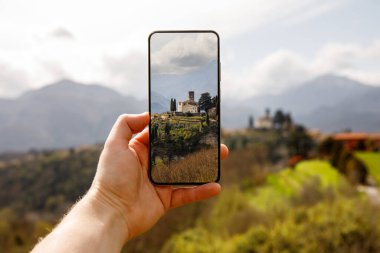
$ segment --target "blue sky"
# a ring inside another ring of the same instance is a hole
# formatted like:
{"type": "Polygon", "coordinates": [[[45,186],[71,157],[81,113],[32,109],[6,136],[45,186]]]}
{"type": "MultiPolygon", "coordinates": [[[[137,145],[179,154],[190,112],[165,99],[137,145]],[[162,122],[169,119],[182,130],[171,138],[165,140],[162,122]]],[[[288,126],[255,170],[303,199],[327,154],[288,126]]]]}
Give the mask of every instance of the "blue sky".
{"type": "Polygon", "coordinates": [[[222,91],[224,98],[233,98],[242,94],[242,98],[264,93],[278,93],[299,83],[325,73],[337,73],[373,85],[380,85],[380,1],[370,0],[357,1],[353,0],[271,0],[203,1],[199,0],[187,1],[164,0],[160,1],[131,1],[113,0],[107,1],[73,0],[61,1],[37,0],[33,1],[11,0],[0,0],[0,97],[14,97],[31,88],[37,88],[62,78],[67,78],[86,83],[100,83],[126,94],[131,94],[141,98],[147,98],[147,37],[152,30],[169,29],[214,29],[221,35],[222,91]]]}

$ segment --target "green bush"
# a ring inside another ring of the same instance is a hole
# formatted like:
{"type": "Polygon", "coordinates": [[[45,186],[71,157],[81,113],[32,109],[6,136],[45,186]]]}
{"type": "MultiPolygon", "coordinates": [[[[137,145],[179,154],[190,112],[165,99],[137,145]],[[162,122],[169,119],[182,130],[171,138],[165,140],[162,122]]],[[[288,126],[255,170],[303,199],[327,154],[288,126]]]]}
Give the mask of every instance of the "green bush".
{"type": "Polygon", "coordinates": [[[366,196],[356,192],[336,170],[327,163],[320,161],[307,161],[299,164],[294,170],[288,169],[269,176],[266,184],[256,190],[233,187],[226,189],[213,205],[209,213],[201,218],[196,227],[174,235],[165,245],[163,253],[173,252],[177,253],[188,252],[234,252],[238,253],[273,252],[289,253],[350,252],[380,252],[380,222],[379,207],[369,202],[366,196]]]}
{"type": "Polygon", "coordinates": [[[221,241],[215,237],[210,233],[206,230],[202,228],[197,228],[193,229],[187,230],[171,238],[165,245],[161,251],[163,253],[215,253],[220,252],[221,248],[221,241]]]}
{"type": "Polygon", "coordinates": [[[380,231],[378,210],[364,200],[342,199],[333,203],[329,202],[320,203],[312,207],[302,207],[291,210],[284,218],[277,221],[273,226],[266,229],[260,226],[253,227],[246,233],[236,239],[232,239],[233,243],[233,247],[229,252],[298,252],[303,253],[326,252],[380,252],[380,244],[378,240],[380,235],[380,231]]]}
{"type": "Polygon", "coordinates": [[[380,216],[378,215],[379,209],[361,198],[353,199],[343,198],[335,202],[325,201],[321,202],[311,207],[300,207],[291,209],[283,216],[277,216],[271,224],[264,224],[254,225],[246,232],[232,237],[226,236],[217,236],[214,232],[201,228],[191,229],[176,235],[172,237],[164,247],[162,252],[169,253],[206,252],[220,252],[253,253],[257,252],[306,253],[329,252],[341,253],[358,252],[380,252],[380,243],[378,239],[380,235],[380,216]]]}

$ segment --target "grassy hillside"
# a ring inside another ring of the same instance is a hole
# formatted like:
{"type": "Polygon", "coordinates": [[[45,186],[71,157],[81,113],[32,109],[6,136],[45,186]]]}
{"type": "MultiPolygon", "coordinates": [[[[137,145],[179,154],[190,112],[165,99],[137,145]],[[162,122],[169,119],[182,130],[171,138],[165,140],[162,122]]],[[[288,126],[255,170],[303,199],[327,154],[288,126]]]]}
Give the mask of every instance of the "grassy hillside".
{"type": "Polygon", "coordinates": [[[301,252],[305,253],[322,252],[380,252],[380,244],[378,240],[380,234],[380,224],[379,207],[371,204],[366,197],[354,191],[346,181],[334,168],[322,161],[307,161],[299,164],[294,170],[288,169],[268,176],[265,183],[262,187],[247,189],[232,187],[226,190],[217,200],[208,214],[199,218],[196,226],[174,235],[165,244],[161,251],[166,253],[209,252],[301,252]]]}
{"type": "Polygon", "coordinates": [[[216,181],[218,174],[218,130],[217,120],[208,118],[204,115],[195,116],[190,114],[181,116],[163,113],[165,114],[154,114],[151,119],[152,143],[151,158],[152,156],[152,177],[155,182],[203,182],[216,181]]]}
{"type": "Polygon", "coordinates": [[[380,185],[380,153],[376,152],[356,152],[355,151],[354,156],[356,158],[365,165],[368,170],[369,175],[373,178],[377,185],[380,185]]]}
{"type": "Polygon", "coordinates": [[[76,200],[86,192],[90,185],[96,170],[97,161],[102,146],[92,146],[92,147],[64,150],[37,152],[32,152],[22,155],[13,156],[9,155],[7,156],[3,155],[0,165],[0,206],[0,246],[1,252],[28,252],[31,247],[37,242],[38,238],[46,234],[76,200]]]}
{"type": "Polygon", "coordinates": [[[157,164],[155,168],[152,171],[152,176],[156,182],[200,182],[198,183],[206,182],[215,181],[218,176],[216,168],[218,168],[218,148],[211,148],[204,150],[195,152],[191,154],[185,156],[183,160],[174,161],[168,166],[162,163],[157,164]]]}
{"type": "MultiPolygon", "coordinates": [[[[369,201],[365,194],[357,192],[338,171],[323,160],[312,160],[301,162],[294,168],[287,168],[280,162],[284,159],[273,159],[273,147],[278,146],[280,142],[276,133],[263,132],[240,135],[226,135],[224,142],[235,143],[228,160],[222,162],[221,175],[222,193],[216,198],[172,210],[149,231],[127,243],[123,252],[157,252],[170,253],[205,252],[296,252],[308,253],[323,252],[380,252],[380,208],[369,201]]],[[[101,146],[80,149],[34,152],[13,156],[2,156],[0,164],[0,189],[7,189],[0,191],[0,246],[1,252],[17,253],[26,252],[36,243],[39,237],[47,233],[67,210],[88,188],[95,172],[101,146]]]]}
{"type": "MultiPolygon", "coordinates": [[[[318,197],[313,195],[321,194],[328,191],[331,192],[335,192],[347,185],[344,177],[334,168],[327,162],[319,160],[311,160],[298,163],[294,169],[289,168],[267,176],[265,186],[256,189],[252,189],[251,196],[249,203],[257,208],[264,210],[272,208],[277,208],[288,203],[290,199],[295,198],[302,194],[309,195],[312,197],[318,197]]],[[[311,198],[307,201],[313,201],[311,198]]]]}

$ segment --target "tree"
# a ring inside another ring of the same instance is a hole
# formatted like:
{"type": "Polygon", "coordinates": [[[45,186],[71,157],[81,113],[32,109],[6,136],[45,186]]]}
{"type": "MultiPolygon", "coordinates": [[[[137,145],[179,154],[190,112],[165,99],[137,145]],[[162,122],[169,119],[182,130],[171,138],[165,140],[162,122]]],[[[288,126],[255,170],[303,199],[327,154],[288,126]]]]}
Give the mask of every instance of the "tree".
{"type": "Polygon", "coordinates": [[[165,127],[165,133],[167,137],[167,139],[170,135],[171,126],[169,122],[166,122],[165,127]]]}
{"type": "Polygon", "coordinates": [[[207,91],[206,93],[202,93],[200,98],[198,102],[199,104],[200,110],[204,110],[207,114],[208,109],[212,108],[213,106],[212,100],[210,95],[207,91]]]}
{"type": "Polygon", "coordinates": [[[206,122],[208,126],[209,124],[209,117],[208,110],[213,107],[213,105],[211,97],[209,93],[207,91],[206,93],[202,93],[198,103],[199,103],[199,106],[200,110],[204,110],[206,113],[206,122]]]}
{"type": "Polygon", "coordinates": [[[218,107],[219,99],[217,95],[213,97],[212,100],[213,107],[217,108],[216,109],[216,115],[219,115],[219,105],[218,107]]]}
{"type": "Polygon", "coordinates": [[[153,141],[157,139],[158,139],[158,124],[154,123],[152,126],[152,139],[153,141]]]}
{"type": "Polygon", "coordinates": [[[282,128],[285,121],[285,116],[281,109],[278,109],[275,114],[273,120],[274,126],[276,129],[280,129],[282,128]]]}
{"type": "Polygon", "coordinates": [[[176,110],[176,99],[175,98],[171,98],[170,105],[170,110],[171,112],[175,112],[176,110]]]}
{"type": "Polygon", "coordinates": [[[302,126],[297,126],[295,130],[291,133],[288,139],[287,143],[289,150],[290,155],[299,155],[304,158],[307,158],[311,150],[314,148],[315,144],[313,140],[307,133],[306,129],[302,126]]]}
{"type": "Polygon", "coordinates": [[[292,126],[293,122],[292,117],[290,113],[286,113],[284,116],[284,123],[288,129],[289,128],[292,126]]]}
{"type": "Polygon", "coordinates": [[[248,128],[251,129],[255,128],[254,127],[254,118],[251,114],[249,117],[249,119],[248,128]]]}

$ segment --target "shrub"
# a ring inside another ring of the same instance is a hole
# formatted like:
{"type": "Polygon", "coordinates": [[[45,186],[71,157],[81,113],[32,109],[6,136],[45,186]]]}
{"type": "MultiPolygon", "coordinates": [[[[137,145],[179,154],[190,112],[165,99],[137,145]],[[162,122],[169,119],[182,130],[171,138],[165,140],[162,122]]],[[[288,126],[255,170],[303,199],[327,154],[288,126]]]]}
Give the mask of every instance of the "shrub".
{"type": "Polygon", "coordinates": [[[215,237],[206,230],[202,228],[193,229],[187,230],[179,234],[172,237],[165,245],[161,251],[163,253],[211,253],[216,252],[214,253],[220,252],[221,241],[215,237]]]}

